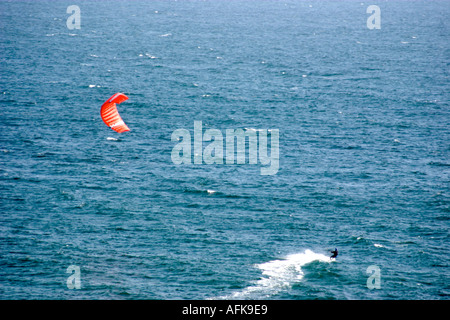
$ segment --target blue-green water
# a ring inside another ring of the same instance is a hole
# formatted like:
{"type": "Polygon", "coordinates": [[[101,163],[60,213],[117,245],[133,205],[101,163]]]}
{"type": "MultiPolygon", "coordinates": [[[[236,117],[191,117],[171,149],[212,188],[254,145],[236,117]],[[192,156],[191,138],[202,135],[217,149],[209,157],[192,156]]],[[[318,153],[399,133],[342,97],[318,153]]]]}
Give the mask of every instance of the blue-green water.
{"type": "Polygon", "coordinates": [[[449,274],[449,115],[450,5],[445,1],[332,2],[306,1],[100,1],[34,2],[0,1],[0,238],[0,299],[449,299],[449,274]],[[184,128],[193,133],[194,121],[202,121],[203,129],[279,129],[279,171],[274,175],[260,175],[261,164],[174,164],[170,155],[177,142],[170,141],[173,131],[184,128]],[[116,92],[124,92],[130,99],[117,107],[131,132],[117,134],[103,123],[99,113],[102,103],[116,92]],[[368,29],[366,8],[373,3],[381,8],[381,29],[368,29]],[[80,6],[81,29],[67,29],[68,5],[80,6]],[[69,289],[67,268],[72,265],[80,267],[81,288],[69,289]],[[369,266],[379,266],[379,287],[370,290],[366,271],[369,266]],[[338,259],[331,263],[327,257],[336,246],[339,250],[338,259]]]}

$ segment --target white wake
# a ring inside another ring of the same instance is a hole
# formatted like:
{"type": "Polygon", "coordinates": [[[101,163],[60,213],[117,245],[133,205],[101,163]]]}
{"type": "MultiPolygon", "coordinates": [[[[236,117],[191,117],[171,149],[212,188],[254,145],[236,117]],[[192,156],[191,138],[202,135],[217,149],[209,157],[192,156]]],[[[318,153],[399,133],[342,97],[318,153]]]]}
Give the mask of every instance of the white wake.
{"type": "Polygon", "coordinates": [[[218,299],[250,299],[267,298],[284,290],[291,288],[293,284],[297,283],[303,278],[304,274],[302,267],[307,264],[316,261],[331,262],[330,257],[322,254],[315,253],[310,250],[305,250],[305,253],[292,254],[287,256],[283,259],[269,261],[261,264],[257,264],[254,266],[262,271],[262,277],[252,285],[230,295],[221,297],[218,299]]]}

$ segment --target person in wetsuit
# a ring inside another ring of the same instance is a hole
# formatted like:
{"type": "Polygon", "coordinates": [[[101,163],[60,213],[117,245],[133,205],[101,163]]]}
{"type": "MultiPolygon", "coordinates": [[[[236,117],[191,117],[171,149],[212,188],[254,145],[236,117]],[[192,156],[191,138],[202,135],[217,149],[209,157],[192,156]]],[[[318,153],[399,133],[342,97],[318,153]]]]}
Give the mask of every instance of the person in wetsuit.
{"type": "Polygon", "coordinates": [[[330,252],[334,254],[329,258],[331,259],[332,258],[336,258],[338,254],[338,251],[336,247],[334,251],[332,251],[330,252]]]}

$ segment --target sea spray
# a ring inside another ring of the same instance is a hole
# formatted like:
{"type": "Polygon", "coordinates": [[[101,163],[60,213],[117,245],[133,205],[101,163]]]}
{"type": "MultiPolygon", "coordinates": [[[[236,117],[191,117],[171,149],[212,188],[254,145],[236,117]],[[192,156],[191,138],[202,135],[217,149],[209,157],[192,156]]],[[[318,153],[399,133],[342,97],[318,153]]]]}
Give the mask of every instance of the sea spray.
{"type": "Polygon", "coordinates": [[[291,254],[282,259],[278,259],[255,265],[255,267],[262,271],[263,276],[252,285],[230,295],[222,298],[225,299],[249,299],[266,298],[285,290],[291,288],[293,284],[297,283],[303,278],[304,274],[302,267],[314,261],[331,262],[330,258],[323,254],[316,253],[308,249],[301,253],[291,254]]]}

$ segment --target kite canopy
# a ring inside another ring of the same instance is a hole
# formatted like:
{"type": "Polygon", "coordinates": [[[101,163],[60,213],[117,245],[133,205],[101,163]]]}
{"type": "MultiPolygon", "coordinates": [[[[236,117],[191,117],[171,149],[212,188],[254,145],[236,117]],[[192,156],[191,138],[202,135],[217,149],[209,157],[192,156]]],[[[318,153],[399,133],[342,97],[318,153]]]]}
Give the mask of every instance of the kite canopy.
{"type": "Polygon", "coordinates": [[[124,122],[120,116],[117,109],[116,104],[119,104],[128,99],[128,97],[122,93],[116,93],[103,104],[100,111],[102,119],[105,123],[108,126],[115,131],[120,133],[130,131],[128,127],[124,122]]]}

